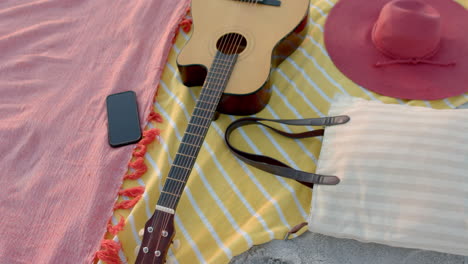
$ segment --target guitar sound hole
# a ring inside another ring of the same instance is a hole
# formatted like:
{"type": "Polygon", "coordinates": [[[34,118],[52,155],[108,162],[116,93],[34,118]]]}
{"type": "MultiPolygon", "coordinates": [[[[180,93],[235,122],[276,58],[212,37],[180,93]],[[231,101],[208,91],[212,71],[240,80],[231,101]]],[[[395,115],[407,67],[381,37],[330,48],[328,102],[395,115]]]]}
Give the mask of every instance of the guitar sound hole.
{"type": "Polygon", "coordinates": [[[217,42],[216,46],[219,51],[225,54],[239,54],[245,49],[247,45],[247,41],[245,37],[240,34],[236,33],[229,33],[224,35],[217,41],[217,42]]]}

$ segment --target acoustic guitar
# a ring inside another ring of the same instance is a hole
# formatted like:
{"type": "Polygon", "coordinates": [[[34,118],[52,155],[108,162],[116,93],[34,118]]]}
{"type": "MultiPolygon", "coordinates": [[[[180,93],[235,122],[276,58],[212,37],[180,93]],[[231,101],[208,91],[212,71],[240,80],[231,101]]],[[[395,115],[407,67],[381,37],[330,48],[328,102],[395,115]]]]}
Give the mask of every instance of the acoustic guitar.
{"type": "Polygon", "coordinates": [[[202,89],[157,203],[154,213],[145,225],[143,238],[135,263],[164,263],[168,249],[175,234],[174,227],[174,216],[176,208],[207,132],[216,112],[235,115],[247,115],[256,113],[265,107],[271,95],[269,83],[270,71],[295,50],[305,37],[306,31],[309,0],[192,0],[191,8],[194,30],[190,39],[177,58],[178,67],[184,84],[188,86],[198,86],[202,85],[202,89]]]}

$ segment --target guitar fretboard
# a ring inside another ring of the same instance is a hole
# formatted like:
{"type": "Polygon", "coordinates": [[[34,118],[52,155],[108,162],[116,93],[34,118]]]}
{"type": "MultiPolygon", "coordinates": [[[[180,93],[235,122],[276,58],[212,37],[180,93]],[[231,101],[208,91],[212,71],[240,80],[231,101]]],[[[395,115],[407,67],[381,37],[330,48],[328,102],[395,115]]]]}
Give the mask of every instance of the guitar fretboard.
{"type": "Polygon", "coordinates": [[[204,84],[191,117],[168,175],[161,194],[157,204],[167,208],[175,209],[183,192],[185,186],[207,132],[215,114],[217,106],[224,91],[238,56],[237,54],[225,54],[218,51],[209,70],[204,84]]]}

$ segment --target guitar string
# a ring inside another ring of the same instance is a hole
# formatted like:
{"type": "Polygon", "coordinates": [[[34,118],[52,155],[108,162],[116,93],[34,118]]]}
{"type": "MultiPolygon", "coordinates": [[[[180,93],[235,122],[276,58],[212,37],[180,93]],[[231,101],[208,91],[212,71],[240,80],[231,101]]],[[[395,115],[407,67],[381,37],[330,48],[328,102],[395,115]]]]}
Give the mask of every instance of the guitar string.
{"type": "MultiPolygon", "coordinates": [[[[193,167],[196,158],[196,154],[200,149],[206,135],[204,136],[193,136],[189,139],[186,135],[184,142],[180,142],[186,146],[182,146],[180,155],[181,154],[185,156],[179,156],[177,164],[183,168],[177,168],[174,177],[181,181],[183,182],[173,181],[171,186],[165,195],[168,207],[175,209],[177,203],[180,199],[180,196],[175,196],[171,193],[179,194],[186,184],[193,167]],[[197,145],[194,147],[187,144],[189,144],[197,145]]],[[[195,112],[198,116],[190,122],[191,126],[191,130],[186,130],[198,135],[206,134],[210,124],[216,105],[208,103],[211,101],[219,103],[221,93],[215,90],[213,86],[215,80],[219,80],[214,75],[216,73],[211,73],[207,82],[204,88],[204,92],[200,96],[199,100],[206,103],[202,104],[200,108],[195,112]],[[208,123],[205,119],[210,119],[208,123]]],[[[221,71],[225,72],[228,71],[225,66],[219,63],[222,57],[220,55],[213,64],[213,72],[221,71]]],[[[162,222],[163,230],[167,230],[167,226],[171,217],[167,214],[165,214],[162,222]]],[[[226,52],[225,48],[230,46],[220,45],[221,52],[226,52]]],[[[227,38],[222,39],[230,44],[234,40],[227,38]]],[[[221,77],[226,77],[228,73],[220,74],[221,77]]],[[[152,257],[155,259],[156,255],[152,257]]],[[[161,241],[160,239],[157,244],[161,241]]]]}
{"type": "MultiPolygon", "coordinates": [[[[227,43],[231,44],[234,42],[235,43],[228,52],[228,54],[232,53],[235,51],[232,49],[239,49],[239,44],[242,43],[242,39],[243,37],[239,35],[241,34],[236,34],[235,33],[236,38],[233,42],[228,38],[227,43]]],[[[230,65],[229,66],[230,61],[220,58],[216,61],[216,65],[220,66],[227,66],[229,67],[227,72],[231,71],[230,70],[230,67],[234,67],[230,65]],[[219,61],[223,62],[227,62],[227,64],[221,63],[219,63],[219,61]]],[[[212,109],[203,109],[205,110],[209,110],[211,111],[217,106],[208,102],[207,103],[211,105],[210,108],[212,109]]],[[[213,98],[217,98],[213,96],[208,92],[209,93],[203,94],[200,97],[201,100],[203,95],[213,98]]],[[[211,120],[205,124],[209,126],[203,126],[202,124],[203,129],[208,129],[211,123],[211,120]]],[[[177,188],[176,186],[177,191],[180,191],[180,187],[185,183],[177,183],[177,188]]],[[[187,154],[192,157],[188,157],[190,158],[196,158],[194,153],[191,152],[187,154]]],[[[214,78],[216,82],[217,81],[227,81],[220,78],[214,78]]],[[[253,0],[250,2],[251,0],[249,0],[249,4],[250,3],[255,3],[255,4],[259,1],[257,0],[253,0]]],[[[209,116],[202,115],[202,119],[207,119],[209,116]]],[[[203,140],[197,139],[195,145],[199,143],[201,143],[197,141],[205,141],[203,140]]],[[[212,88],[206,87],[204,87],[208,90],[213,90],[212,88]]],[[[173,202],[178,201],[176,200],[180,198],[174,198],[173,202]]],[[[225,47],[224,43],[220,45],[220,46],[225,47]]],[[[197,151],[197,149],[189,149],[192,150],[197,151]]],[[[210,81],[209,79],[207,84],[209,84],[211,80],[210,81]]],[[[235,34],[230,35],[229,37],[230,37],[235,34]]],[[[190,161],[187,162],[190,163],[190,161]]],[[[183,166],[187,164],[182,165],[183,166]]],[[[210,114],[209,112],[208,115],[210,114]]],[[[195,131],[198,132],[200,131],[195,131]]]]}
{"type": "MultiPolygon", "coordinates": [[[[227,37],[222,39],[220,46],[223,51],[226,47],[230,49],[225,53],[229,54],[233,53],[235,48],[239,49],[239,45],[242,41],[243,37],[238,34],[231,34],[227,37]],[[231,39],[235,36],[234,40],[231,39]],[[226,44],[232,44],[230,46],[226,44]]],[[[191,148],[187,147],[191,152],[188,153],[189,157],[184,160],[186,160],[185,164],[182,164],[183,167],[187,167],[187,163],[190,164],[191,160],[189,159],[196,159],[195,155],[199,148],[191,148]]],[[[183,182],[176,182],[175,189],[179,192],[186,182],[186,178],[191,174],[186,169],[184,177],[183,182]]],[[[210,76],[212,78],[207,80],[205,90],[214,90],[216,94],[217,91],[209,87],[213,82],[213,78],[219,86],[219,80],[223,81],[222,78],[214,78],[210,76]]],[[[208,129],[211,123],[211,119],[206,125],[204,120],[202,124],[195,125],[202,128],[195,128],[195,134],[199,134],[200,130],[208,129]]],[[[223,69],[227,74],[230,70],[230,64],[219,63],[219,61],[225,62],[227,61],[221,58],[217,58],[214,66],[228,66],[228,69],[223,69]]],[[[208,109],[202,109],[205,110],[209,110],[207,117],[205,111],[203,111],[202,118],[208,120],[210,114],[216,106],[215,104],[211,104],[207,102],[210,106],[208,109]]],[[[208,97],[218,99],[220,98],[214,97],[209,91],[201,94],[200,99],[205,99],[208,97]]],[[[194,146],[204,142],[204,140],[201,137],[196,137],[194,146]]],[[[170,207],[172,208],[180,197],[170,200],[170,207]]]]}
{"type": "MultiPolygon", "coordinates": [[[[215,78],[211,72],[211,76],[208,77],[204,92],[201,95],[199,100],[205,102],[205,107],[199,108],[198,112],[202,115],[197,118],[202,120],[197,125],[196,122],[192,122],[196,127],[192,126],[192,133],[198,135],[205,130],[209,129],[211,122],[212,116],[216,106],[216,103],[210,103],[210,101],[219,102],[221,93],[214,88],[222,82],[224,78],[215,78]],[[211,87],[213,83],[216,86],[211,87]],[[217,99],[215,100],[209,98],[211,98],[217,99]]],[[[204,140],[202,137],[196,136],[189,141],[189,143],[198,146],[194,148],[192,147],[186,146],[184,153],[189,156],[179,157],[184,161],[180,165],[185,168],[180,174],[184,177],[180,180],[184,182],[174,182],[171,189],[176,189],[178,194],[184,186],[190,174],[188,167],[196,158],[196,154],[204,140]]],[[[238,35],[234,40],[229,38],[224,38],[220,47],[223,53],[231,54],[242,40],[238,35]],[[231,50],[226,50],[227,48],[231,50]]],[[[221,74],[222,77],[226,77],[230,70],[224,66],[230,66],[219,62],[221,59],[223,62],[222,56],[217,58],[213,65],[215,70],[222,70],[223,74],[221,74]]],[[[169,207],[174,208],[180,197],[174,197],[173,199],[169,199],[169,207]]],[[[232,35],[228,36],[232,38],[232,35]]]]}
{"type": "MultiPolygon", "coordinates": [[[[239,34],[231,34],[227,40],[223,38],[223,42],[220,46],[222,51],[226,47],[226,42],[232,46],[227,46],[230,50],[226,54],[238,53],[243,37],[239,34]],[[236,35],[234,41],[230,39],[232,35],[236,35]],[[235,52],[234,49],[238,49],[235,52]]],[[[206,99],[209,97],[217,99],[218,100],[211,100],[219,103],[220,96],[223,94],[217,91],[209,87],[209,85],[213,78],[208,80],[206,87],[207,93],[202,93],[199,100],[206,99]],[[214,90],[215,97],[211,95],[209,91],[210,90],[214,90]]],[[[201,128],[196,127],[195,134],[201,132],[197,130],[207,130],[211,124],[212,120],[206,121],[204,120],[208,118],[211,119],[210,114],[217,107],[217,103],[213,104],[208,103],[210,108],[204,110],[209,110],[207,117],[203,113],[203,118],[201,128]]],[[[229,61],[221,58],[214,62],[217,66],[228,66],[228,69],[225,69],[225,75],[229,73],[234,65],[229,65],[229,61]],[[228,64],[220,63],[218,61],[224,62],[228,62],[228,64]]],[[[178,194],[186,183],[187,179],[190,174],[190,171],[186,170],[184,174],[184,182],[182,183],[177,182],[175,187],[178,194]]],[[[191,148],[187,147],[190,151],[194,151],[187,154],[191,157],[185,158],[190,165],[191,159],[196,159],[196,152],[202,147],[200,146],[196,148],[191,148]]],[[[172,209],[180,198],[180,197],[177,197],[171,200],[171,207],[172,209]]],[[[222,78],[214,78],[217,85],[221,84],[218,82],[224,82],[229,81],[222,78]]],[[[195,145],[203,144],[204,138],[197,137],[195,145]]],[[[253,1],[248,3],[256,4],[259,0],[251,0],[253,1]]],[[[186,167],[187,164],[184,164],[183,167],[186,167]]]]}
{"type": "MultiPolygon", "coordinates": [[[[181,189],[185,185],[191,170],[186,170],[188,171],[182,171],[183,180],[184,182],[179,183],[178,181],[175,189],[179,190],[175,193],[179,193],[181,189]]],[[[161,223],[163,227],[164,228],[162,229],[167,231],[167,225],[169,221],[170,217],[168,213],[164,213],[164,216],[161,223]]],[[[154,229],[154,221],[158,222],[158,221],[160,217],[159,216],[164,212],[160,212],[156,217],[156,219],[153,219],[151,226],[153,227],[153,232],[151,232],[149,240],[150,242],[152,239],[153,234],[156,229],[155,227],[154,229]]],[[[231,44],[231,38],[232,34],[227,38],[223,38],[221,45],[220,46],[223,51],[226,46],[226,41],[231,44]]],[[[179,197],[174,197],[171,202],[169,199],[170,208],[172,208],[175,210],[174,206],[176,203],[179,197]]],[[[161,234],[154,234],[158,236],[158,238],[155,249],[158,249],[159,247],[160,242],[162,238],[161,234]]],[[[160,256],[161,255],[157,256],[156,251],[154,252],[152,262],[156,261],[155,260],[155,258],[160,256]]],[[[188,164],[182,164],[183,167],[188,167],[186,166],[190,164],[190,159],[186,159],[188,164]]],[[[190,152],[194,151],[196,154],[197,148],[189,148],[190,152]]],[[[198,143],[199,139],[197,136],[195,145],[202,143],[203,142],[199,142],[198,143]]],[[[165,201],[167,201],[167,200],[163,198],[162,202],[165,206],[166,205],[165,201]]],[[[209,78],[206,85],[208,87],[211,80],[209,78]]],[[[166,194],[165,197],[168,197],[168,195],[172,195],[170,190],[167,196],[166,194]]],[[[150,255],[146,253],[143,257],[143,261],[147,255],[150,255]]],[[[200,99],[201,101],[203,94],[203,93],[202,92],[200,99]]],[[[194,156],[195,156],[194,153],[189,153],[190,156],[190,154],[194,156]]],[[[215,60],[213,64],[217,64],[215,60]]],[[[173,173],[169,173],[170,176],[173,173]]],[[[179,154],[179,159],[181,158],[179,154]]],[[[206,93],[209,94],[209,91],[206,93]]],[[[214,65],[215,67],[216,69],[216,65],[214,65]]],[[[176,157],[177,159],[177,155],[176,153],[176,157]]],[[[205,116],[204,114],[201,115],[205,116]]],[[[174,159],[173,164],[175,161],[174,159]]],[[[210,115],[209,112],[208,115],[210,115]]],[[[211,124],[211,119],[210,122],[211,124]]],[[[147,231],[146,229],[145,232],[147,231]]]]}
{"type": "MultiPolygon", "coordinates": [[[[238,54],[243,37],[239,34],[237,34],[235,39],[233,42],[229,37],[227,40],[223,38],[223,42],[220,46],[222,51],[226,46],[226,42],[232,46],[227,46],[229,50],[226,54],[238,54]]],[[[214,90],[216,102],[216,104],[209,104],[209,108],[208,117],[210,119],[208,122],[204,121],[205,125],[202,124],[201,128],[196,128],[195,134],[201,132],[197,130],[208,130],[210,125],[211,125],[213,113],[222,95],[222,91],[218,91],[214,90]]],[[[197,137],[195,139],[197,147],[195,148],[189,148],[189,151],[194,151],[188,154],[192,157],[185,158],[189,166],[191,162],[195,162],[197,150],[198,152],[205,138],[197,137]]],[[[215,78],[216,85],[222,84],[223,88],[228,81],[226,77],[231,71],[235,64],[231,62],[230,64],[226,65],[221,63],[222,66],[228,66],[223,75],[224,78],[215,78]]],[[[181,189],[185,187],[185,185],[191,172],[191,169],[187,169],[182,172],[184,178],[182,183],[177,182],[176,185],[177,192],[175,193],[180,193],[181,189]]],[[[180,198],[179,196],[173,198],[170,204],[170,208],[175,208],[176,204],[180,198]]],[[[212,81],[212,79],[208,79],[205,89],[209,90],[213,90],[209,85],[212,81]]],[[[204,95],[211,97],[209,91],[205,92],[207,93],[202,93],[199,100],[202,101],[204,95]]],[[[167,222],[169,219],[163,220],[165,228],[167,226],[167,222]]],[[[213,62],[218,66],[220,65],[219,60],[213,62]]],[[[259,0],[253,0],[251,3],[257,4],[259,0]]],[[[226,60],[220,59],[221,61],[226,62],[226,60]]],[[[205,118],[208,116],[202,114],[205,118]]],[[[187,164],[184,164],[183,167],[186,167],[187,164]]],[[[230,37],[235,34],[231,34],[230,37]]]]}
{"type": "MultiPolygon", "coordinates": [[[[203,97],[215,97],[216,101],[210,100],[217,103],[214,104],[209,104],[209,108],[208,116],[205,116],[204,111],[200,111],[202,116],[209,120],[207,123],[205,119],[201,119],[201,128],[197,128],[195,134],[204,131],[204,137],[194,137],[196,147],[188,148],[190,157],[186,158],[188,164],[181,165],[185,168],[192,163],[192,164],[187,170],[182,171],[183,179],[182,183],[177,182],[176,185],[177,193],[181,193],[181,189],[184,188],[187,182],[193,168],[193,164],[196,160],[196,155],[199,151],[208,131],[209,127],[211,124],[215,109],[219,103],[220,99],[224,90],[222,91],[216,91],[216,86],[213,93],[216,96],[210,96],[210,84],[214,76],[210,76],[206,83],[205,89],[203,89],[199,99],[203,103],[203,97]]],[[[235,35],[236,39],[232,42],[231,37],[235,34],[230,34],[228,37],[223,39],[219,49],[223,54],[226,47],[230,50],[227,53],[228,55],[237,54],[233,56],[238,56],[240,45],[244,37],[239,34],[235,35]],[[226,46],[226,42],[232,46],[226,46]]],[[[225,89],[228,81],[228,76],[231,72],[233,67],[235,66],[235,62],[232,62],[228,62],[228,69],[226,69],[222,75],[222,78],[215,78],[216,85],[221,83],[225,89]]],[[[218,58],[213,61],[213,70],[220,66],[227,66],[223,63],[219,63],[219,60],[226,63],[226,59],[218,58]]],[[[169,206],[175,210],[178,201],[180,200],[180,196],[173,198],[169,206]]],[[[163,229],[166,230],[170,217],[164,217],[163,222],[163,229]]],[[[192,114],[192,118],[195,113],[195,109],[192,114]]],[[[158,239],[158,246],[161,239],[158,239]]],[[[259,1],[255,0],[255,4],[259,1]]],[[[155,256],[154,254],[153,261],[154,261],[155,256]]],[[[196,105],[198,107],[198,101],[196,105]]],[[[183,136],[186,136],[185,132],[183,136]]]]}
{"type": "MultiPolygon", "coordinates": [[[[225,44],[229,44],[233,43],[232,38],[234,34],[229,34],[229,35],[221,40],[220,47],[221,50],[226,49],[224,48],[228,45],[225,44]]],[[[177,192],[179,192],[182,185],[183,186],[185,184],[185,179],[183,179],[184,182],[181,183],[177,182],[176,188],[177,192]]],[[[188,161],[183,163],[187,163],[185,164],[181,164],[183,168],[184,167],[188,167],[186,166],[190,163],[190,159],[188,159],[188,161]]],[[[189,153],[189,156],[196,156],[194,155],[196,152],[198,150],[194,149],[192,149],[195,151],[195,153],[189,153]]],[[[206,86],[210,83],[210,80],[207,80],[206,86]]],[[[171,201],[169,201],[171,205],[171,209],[172,208],[173,202],[171,201]]],[[[204,94],[202,93],[200,97],[200,99],[204,94]]],[[[235,4],[239,5],[239,1],[235,4]]],[[[196,142],[195,144],[196,146],[199,142],[196,142]]],[[[175,201],[179,198],[176,198],[172,200],[176,200],[175,201]]],[[[218,65],[219,65],[219,63],[215,63],[218,65]]],[[[210,89],[208,87],[204,87],[206,88],[210,89]]],[[[196,139],[196,141],[200,140],[198,139],[196,139]]],[[[209,109],[205,109],[203,110],[207,110],[209,109]]],[[[190,174],[190,172],[187,173],[190,174]]],[[[215,66],[217,65],[212,65],[215,66]]]]}
{"type": "MultiPolygon", "coordinates": [[[[177,177],[177,180],[181,180],[183,182],[176,182],[176,193],[180,193],[181,190],[185,185],[191,172],[191,169],[183,170],[183,171],[179,168],[180,173],[176,173],[174,166],[174,164],[178,158],[179,161],[182,157],[180,154],[182,147],[179,148],[174,159],[170,170],[173,170],[174,170],[172,174],[169,170],[168,176],[177,177]]],[[[157,216],[153,220],[151,224],[154,232],[151,232],[149,241],[151,241],[154,233],[158,238],[156,245],[156,249],[158,249],[160,242],[162,238],[161,234],[156,234],[155,222],[158,223],[160,219],[160,215],[163,214],[163,218],[161,222],[163,227],[162,230],[167,230],[167,225],[169,221],[170,217],[169,213],[159,212],[157,216]]],[[[164,196],[161,200],[161,204],[167,206],[175,211],[174,205],[176,204],[178,197],[173,197],[173,201],[171,201],[171,191],[167,191],[170,193],[165,194],[163,193],[166,188],[166,184],[165,184],[161,193],[160,198],[163,194],[164,196]]],[[[232,35],[228,35],[229,38],[223,38],[220,45],[222,50],[226,45],[226,40],[229,44],[232,35]]],[[[179,164],[184,168],[191,163],[190,157],[186,157],[186,162],[181,162],[186,164],[179,164]]],[[[195,141],[194,146],[199,144],[202,142],[198,142],[199,137],[193,137],[194,141],[195,141]]],[[[187,137],[185,132],[180,144],[184,144],[184,137],[187,137]]],[[[192,152],[192,151],[196,153],[197,149],[190,148],[189,151],[192,152]]],[[[153,254],[153,263],[156,257],[156,254],[153,254]]],[[[166,179],[167,185],[169,188],[169,182],[167,182],[170,179],[166,179]]],[[[201,93],[199,100],[200,100],[204,93],[201,93]]],[[[209,78],[206,83],[206,86],[209,84],[209,78]]],[[[194,153],[189,153],[190,156],[194,156],[194,153]]],[[[216,64],[215,60],[213,63],[216,64]]],[[[195,111],[194,109],[192,116],[195,111]]],[[[145,254],[144,259],[147,254],[145,254]]],[[[203,87],[206,89],[207,87],[203,87]]],[[[188,129],[187,127],[186,133],[188,129]]]]}
{"type": "MultiPolygon", "coordinates": [[[[221,48],[220,47],[222,53],[226,46],[226,42],[232,45],[227,47],[229,50],[226,54],[238,54],[240,46],[243,37],[239,34],[234,35],[236,36],[234,41],[230,38],[235,34],[230,34],[227,39],[225,37],[222,41],[221,48]],[[234,53],[234,48],[236,50],[234,53]]],[[[186,158],[187,164],[182,165],[184,168],[191,164],[189,163],[195,162],[196,156],[195,154],[199,151],[204,140],[204,137],[196,137],[195,139],[197,147],[195,148],[188,148],[190,157],[186,158]]],[[[180,193],[181,189],[184,188],[193,167],[192,165],[190,169],[182,171],[183,179],[184,182],[176,182],[176,186],[177,192],[175,193],[180,193]]],[[[228,68],[223,75],[224,78],[216,78],[217,85],[219,85],[219,82],[225,82],[221,84],[225,87],[226,77],[234,66],[231,61],[231,65],[223,65],[223,63],[220,64],[224,66],[228,66],[228,68]]],[[[202,120],[201,128],[195,128],[195,134],[197,134],[201,131],[197,131],[199,130],[208,130],[211,124],[212,120],[207,121],[202,120]],[[207,123],[204,126],[203,123],[207,123]]],[[[212,119],[213,113],[218,104],[210,104],[209,108],[208,117],[210,119],[212,119]]],[[[180,200],[180,196],[175,196],[170,203],[170,208],[175,209],[176,203],[180,200]]],[[[210,91],[205,90],[207,93],[202,93],[199,100],[201,101],[208,96],[211,97],[215,97],[210,95],[210,91]]],[[[222,92],[214,90],[216,102],[220,103],[219,102],[222,92]]],[[[205,89],[212,90],[210,87],[210,82],[212,82],[212,79],[208,79],[205,89]]],[[[164,228],[166,228],[169,217],[167,219],[163,219],[164,224],[164,228]]],[[[213,62],[219,66],[219,60],[213,62]]],[[[226,62],[226,60],[220,59],[221,61],[226,62]]],[[[207,117],[203,113],[202,115],[203,117],[207,117]]],[[[255,4],[259,1],[255,0],[255,4]]],[[[205,131],[205,135],[207,131],[205,131]]]]}
{"type": "MultiPolygon", "coordinates": [[[[226,47],[226,43],[231,44],[233,47],[228,47],[229,51],[227,54],[232,54],[235,48],[236,55],[239,51],[240,45],[242,42],[243,37],[239,34],[231,34],[225,38],[224,37],[220,46],[220,50],[224,50],[226,47]],[[234,35],[235,35],[235,39],[233,42],[231,38],[234,35]],[[234,41],[234,45],[232,45],[233,43],[234,41]]],[[[193,148],[189,148],[190,151],[194,151],[195,153],[189,153],[190,157],[186,159],[188,164],[181,166],[186,167],[186,165],[190,165],[191,162],[195,162],[195,160],[191,161],[190,159],[196,159],[194,154],[200,149],[203,142],[198,141],[204,141],[204,136],[203,138],[196,136],[196,143],[194,144],[199,147],[193,148]]],[[[182,174],[184,182],[177,182],[176,184],[177,194],[182,190],[181,189],[185,187],[186,183],[191,172],[191,169],[184,169],[181,174],[182,174]]],[[[234,66],[235,63],[231,63],[231,65],[227,65],[214,61],[213,64],[217,64],[217,66],[228,66],[229,68],[224,72],[223,76],[225,79],[234,66]]],[[[173,196],[169,191],[168,195],[175,197],[169,200],[170,208],[174,208],[181,196],[173,196]]],[[[167,231],[166,229],[170,218],[169,214],[165,212],[162,222],[163,230],[167,231]]],[[[208,115],[212,117],[209,118],[212,119],[214,109],[218,104],[208,104],[210,105],[209,109],[203,109],[205,110],[209,110],[208,115]]],[[[152,222],[153,231],[150,235],[150,242],[152,239],[153,233],[155,233],[154,222],[159,219],[160,212],[157,217],[152,222]]],[[[208,129],[211,124],[212,120],[209,120],[207,127],[203,125],[206,121],[203,120],[201,131],[202,130],[208,129]]],[[[221,81],[224,87],[226,81],[221,78],[214,78],[219,86],[219,81],[221,81]]],[[[218,91],[214,90],[214,93],[217,94],[216,98],[218,103],[222,94],[218,91]]],[[[161,234],[157,234],[159,238],[157,242],[156,249],[158,248],[161,240],[161,234]]],[[[211,90],[209,87],[212,80],[207,80],[206,87],[211,90]]],[[[248,3],[254,3],[254,5],[258,3],[258,0],[254,0],[251,2],[248,3]]],[[[156,253],[153,253],[153,263],[155,258],[160,256],[156,256],[156,253]]],[[[209,95],[210,93],[208,90],[206,93],[207,96],[214,97],[209,95]]],[[[204,94],[203,92],[199,99],[201,101],[204,94]]],[[[227,61],[223,59],[219,59],[223,62],[227,61]]],[[[143,255],[143,261],[144,259],[147,254],[143,255]]],[[[202,113],[203,117],[206,116],[202,113]]],[[[195,130],[200,130],[199,128],[195,130]]],[[[176,161],[174,159],[173,163],[176,161]]],[[[200,111],[203,112],[205,111],[200,111]]]]}

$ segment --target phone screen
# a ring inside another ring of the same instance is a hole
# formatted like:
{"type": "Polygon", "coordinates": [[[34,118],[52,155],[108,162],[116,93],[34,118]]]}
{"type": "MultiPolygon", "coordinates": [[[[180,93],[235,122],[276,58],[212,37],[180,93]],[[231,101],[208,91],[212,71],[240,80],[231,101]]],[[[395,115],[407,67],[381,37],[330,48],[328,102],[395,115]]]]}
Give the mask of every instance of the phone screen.
{"type": "Polygon", "coordinates": [[[113,147],[118,147],[138,142],[141,138],[141,131],[139,119],[136,95],[133,91],[123,92],[109,95],[106,100],[108,120],[108,136],[109,144],[113,147]]]}

